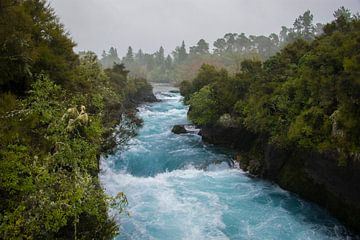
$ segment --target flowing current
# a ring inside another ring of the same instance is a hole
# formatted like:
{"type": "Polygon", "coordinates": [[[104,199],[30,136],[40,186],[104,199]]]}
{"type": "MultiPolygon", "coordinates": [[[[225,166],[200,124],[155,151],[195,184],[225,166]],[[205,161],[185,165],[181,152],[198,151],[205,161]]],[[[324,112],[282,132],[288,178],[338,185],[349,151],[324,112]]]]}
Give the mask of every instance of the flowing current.
{"type": "Polygon", "coordinates": [[[204,240],[215,239],[360,239],[346,230],[344,226],[322,209],[305,201],[269,182],[249,177],[239,169],[230,167],[232,153],[227,150],[204,144],[196,133],[176,135],[171,132],[173,124],[184,124],[188,123],[186,115],[188,108],[182,103],[180,95],[165,88],[160,88],[156,95],[161,102],[143,105],[139,110],[139,116],[144,120],[144,124],[136,137],[130,140],[129,145],[126,149],[115,154],[102,159],[101,165],[102,171],[100,177],[107,194],[115,196],[119,192],[125,192],[129,202],[127,209],[130,216],[121,215],[118,220],[121,232],[117,239],[132,239],[136,240],[159,239],[171,240],[184,239],[204,240]]]}

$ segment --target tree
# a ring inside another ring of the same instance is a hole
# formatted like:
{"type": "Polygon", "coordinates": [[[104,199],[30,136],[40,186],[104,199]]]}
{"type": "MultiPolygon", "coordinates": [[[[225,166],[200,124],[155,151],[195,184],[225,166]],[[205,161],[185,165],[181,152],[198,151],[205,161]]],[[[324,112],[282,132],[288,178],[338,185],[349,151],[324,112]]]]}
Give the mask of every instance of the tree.
{"type": "Polygon", "coordinates": [[[323,29],[324,25],[320,23],[318,23],[315,25],[314,34],[315,32],[315,36],[321,36],[319,35],[323,34],[323,29]]]}
{"type": "Polygon", "coordinates": [[[288,34],[289,30],[290,31],[286,26],[282,26],[281,29],[279,36],[280,36],[280,41],[283,43],[287,42],[288,34]]]}
{"type": "Polygon", "coordinates": [[[121,61],[119,57],[118,56],[117,49],[113,47],[111,47],[107,54],[104,50],[102,54],[102,59],[100,59],[100,62],[103,68],[107,69],[108,68],[112,68],[114,64],[119,64],[121,61]]]}
{"type": "Polygon", "coordinates": [[[269,38],[271,42],[271,49],[269,51],[269,56],[275,55],[279,50],[280,44],[280,40],[278,35],[274,33],[273,33],[271,34],[270,34],[269,38]]]}
{"type": "Polygon", "coordinates": [[[109,51],[109,55],[113,58],[118,58],[118,56],[117,49],[113,47],[111,47],[109,51]]]}
{"type": "Polygon", "coordinates": [[[140,49],[139,49],[135,56],[135,61],[136,61],[141,64],[144,64],[144,54],[142,50],[140,49]]]}
{"type": "Polygon", "coordinates": [[[102,52],[102,56],[101,54],[102,58],[106,58],[107,57],[107,53],[105,51],[104,49],[102,52]]]}
{"type": "Polygon", "coordinates": [[[303,29],[304,29],[302,35],[305,40],[310,40],[314,39],[314,31],[315,29],[313,23],[313,13],[312,15],[308,9],[303,15],[302,19],[303,29]]]}
{"type": "Polygon", "coordinates": [[[351,17],[351,12],[348,8],[347,10],[344,6],[341,6],[339,9],[334,12],[333,16],[337,19],[341,17],[343,17],[346,21],[350,21],[351,17]]]}
{"type": "Polygon", "coordinates": [[[58,20],[53,11],[46,2],[41,0],[29,1],[18,1],[4,0],[0,2],[7,7],[1,8],[0,13],[0,86],[1,92],[10,91],[22,95],[30,88],[35,76],[41,73],[48,73],[53,81],[60,84],[65,84],[72,79],[72,70],[76,67],[77,57],[73,51],[74,43],[65,31],[63,26],[58,20]]]}
{"type": "Polygon", "coordinates": [[[216,40],[213,44],[215,48],[214,49],[214,54],[216,54],[220,55],[225,52],[226,48],[226,43],[225,39],[221,38],[220,38],[216,40]]]}
{"type": "Polygon", "coordinates": [[[190,54],[197,55],[202,55],[209,54],[209,45],[204,39],[200,39],[197,44],[196,46],[190,47],[190,54]]]}
{"type": "Polygon", "coordinates": [[[251,43],[249,39],[248,39],[244,33],[242,33],[238,35],[235,41],[236,51],[239,52],[248,52],[251,43]]]}
{"type": "Polygon", "coordinates": [[[237,34],[235,33],[228,33],[224,35],[224,38],[226,42],[226,51],[229,52],[234,52],[235,50],[235,40],[237,36],[237,34]]]}
{"type": "Polygon", "coordinates": [[[271,51],[273,48],[273,44],[270,38],[269,38],[265,36],[256,36],[253,40],[253,44],[255,45],[258,52],[261,56],[263,56],[267,57],[271,55],[271,51]]]}
{"type": "MultiPolygon", "coordinates": [[[[110,148],[106,143],[114,128],[119,122],[119,117],[124,111],[123,106],[134,101],[133,97],[151,92],[151,86],[143,79],[128,78],[128,72],[123,64],[115,64],[113,68],[104,70],[100,66],[96,54],[92,52],[81,52],[77,55],[73,51],[74,44],[45,0],[0,0],[0,170],[0,239],[113,239],[118,232],[116,222],[108,215],[110,206],[121,212],[127,201],[124,194],[120,193],[114,198],[107,196],[104,192],[99,181],[99,156],[110,148]]],[[[118,59],[117,49],[111,47],[107,54],[104,50],[101,58],[118,59]]]]}
{"type": "Polygon", "coordinates": [[[149,54],[148,53],[144,54],[144,59],[145,65],[148,71],[152,71],[155,68],[156,64],[155,60],[153,56],[153,54],[149,54]]]}
{"type": "Polygon", "coordinates": [[[123,62],[126,64],[130,64],[134,62],[134,57],[133,50],[131,46],[129,46],[128,49],[126,56],[123,58],[123,62]]]}
{"type": "Polygon", "coordinates": [[[188,115],[189,119],[195,123],[196,124],[204,126],[214,124],[220,116],[219,115],[216,111],[216,103],[213,99],[212,101],[211,93],[211,89],[209,86],[205,86],[199,91],[190,97],[189,104],[193,107],[189,110],[188,115]]]}
{"type": "MultiPolygon", "coordinates": [[[[232,119],[237,118],[238,128],[245,128],[252,132],[269,136],[268,141],[286,146],[289,142],[297,147],[308,149],[322,153],[333,152],[340,164],[344,164],[348,161],[360,161],[360,145],[359,114],[360,104],[359,63],[358,58],[360,54],[358,44],[354,39],[358,39],[360,31],[359,19],[355,18],[346,21],[342,15],[324,28],[324,33],[313,41],[300,38],[289,44],[276,55],[270,58],[263,63],[249,60],[243,61],[241,65],[241,72],[232,77],[218,71],[213,66],[204,65],[192,81],[180,84],[182,93],[190,106],[189,118],[197,124],[215,125],[224,114],[232,119]]],[[[303,34],[312,34],[308,29],[312,26],[310,12],[306,13],[298,18],[298,30],[303,34]]],[[[270,39],[263,36],[249,36],[253,43],[259,50],[265,49],[270,40],[277,42],[275,34],[270,39]]]]}
{"type": "Polygon", "coordinates": [[[241,69],[241,62],[246,59],[266,60],[275,54],[288,43],[292,43],[301,38],[310,40],[322,33],[322,25],[317,23],[316,28],[312,23],[312,14],[308,11],[296,19],[294,28],[288,28],[283,26],[279,35],[273,33],[268,36],[256,36],[254,35],[248,36],[243,33],[227,33],[223,37],[216,40],[213,44],[213,52],[209,52],[209,44],[202,38],[195,46],[191,46],[188,53],[184,41],[172,51],[171,68],[170,67],[170,58],[166,59],[162,48],[153,53],[144,53],[140,51],[135,56],[133,64],[127,64],[127,68],[131,71],[130,75],[145,77],[154,81],[171,81],[178,82],[195,77],[197,71],[202,64],[213,64],[219,67],[223,67],[232,73],[238,73],[241,69]]]}
{"type": "Polygon", "coordinates": [[[197,92],[198,91],[205,86],[213,82],[218,78],[221,77],[221,76],[214,66],[206,64],[203,64],[200,68],[196,77],[194,78],[192,83],[193,87],[193,92],[197,92]]]}
{"type": "Polygon", "coordinates": [[[186,49],[185,43],[183,40],[182,43],[180,47],[176,47],[175,51],[173,51],[174,61],[174,63],[178,64],[182,63],[186,60],[188,55],[186,49]]]}
{"type": "Polygon", "coordinates": [[[314,34],[315,28],[313,24],[313,16],[309,10],[307,10],[304,14],[298,17],[295,21],[293,25],[294,25],[294,30],[297,35],[298,38],[302,38],[308,41],[314,39],[314,34]]]}
{"type": "Polygon", "coordinates": [[[168,55],[165,61],[165,65],[166,69],[171,69],[172,65],[172,61],[173,61],[170,55],[168,55]]]}
{"type": "Polygon", "coordinates": [[[162,45],[157,53],[155,53],[156,57],[156,61],[158,66],[162,66],[165,62],[164,47],[163,49],[162,45]]]}

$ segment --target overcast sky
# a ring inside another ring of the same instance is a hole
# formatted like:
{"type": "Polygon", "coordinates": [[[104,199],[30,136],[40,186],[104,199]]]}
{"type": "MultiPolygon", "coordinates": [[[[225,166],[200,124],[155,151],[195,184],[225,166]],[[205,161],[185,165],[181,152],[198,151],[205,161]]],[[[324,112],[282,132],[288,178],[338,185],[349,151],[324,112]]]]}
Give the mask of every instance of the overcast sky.
{"type": "Polygon", "coordinates": [[[117,48],[120,55],[124,54],[130,44],[136,52],[140,47],[146,52],[154,52],[162,45],[168,54],[185,39],[187,47],[195,44],[199,39],[203,38],[211,44],[218,38],[229,32],[243,33],[257,35],[268,35],[273,32],[278,33],[281,26],[291,26],[295,18],[309,9],[314,15],[314,22],[330,22],[333,18],[332,13],[342,5],[349,9],[354,13],[360,11],[360,0],[222,0],[50,0],[51,4],[73,38],[78,45],[77,50],[92,50],[99,54],[103,50],[113,46],[117,48]]]}

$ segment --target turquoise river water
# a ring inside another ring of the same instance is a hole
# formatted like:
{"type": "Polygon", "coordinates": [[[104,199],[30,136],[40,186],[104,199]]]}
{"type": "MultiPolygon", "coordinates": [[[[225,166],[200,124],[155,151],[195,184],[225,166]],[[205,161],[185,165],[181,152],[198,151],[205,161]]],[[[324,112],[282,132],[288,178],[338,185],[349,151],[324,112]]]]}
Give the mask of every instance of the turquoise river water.
{"type": "Polygon", "coordinates": [[[101,166],[102,170],[100,176],[102,184],[108,194],[113,195],[121,191],[125,192],[129,201],[128,211],[130,216],[116,216],[120,224],[121,234],[116,239],[132,239],[136,240],[161,239],[169,240],[186,239],[202,240],[217,239],[360,239],[352,234],[342,225],[324,210],[315,205],[305,201],[269,182],[249,177],[246,173],[235,167],[230,167],[232,153],[227,150],[204,144],[199,136],[195,134],[174,135],[171,131],[172,125],[188,123],[186,115],[188,109],[183,104],[179,95],[165,89],[155,94],[162,102],[143,105],[139,110],[139,115],[144,121],[144,126],[140,128],[138,136],[130,140],[129,145],[126,149],[115,154],[102,159],[101,166]]]}

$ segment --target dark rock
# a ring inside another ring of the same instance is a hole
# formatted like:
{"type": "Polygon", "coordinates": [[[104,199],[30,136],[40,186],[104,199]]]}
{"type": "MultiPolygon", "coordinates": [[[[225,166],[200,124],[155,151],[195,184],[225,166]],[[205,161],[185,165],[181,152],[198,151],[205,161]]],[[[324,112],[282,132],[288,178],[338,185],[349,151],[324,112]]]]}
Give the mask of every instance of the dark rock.
{"type": "Polygon", "coordinates": [[[147,102],[151,103],[153,102],[157,102],[159,101],[155,96],[152,91],[145,91],[147,92],[142,92],[138,94],[134,100],[136,103],[142,103],[147,102]]]}
{"type": "Polygon", "coordinates": [[[240,148],[246,151],[250,150],[258,136],[244,129],[234,128],[212,127],[201,127],[199,134],[202,137],[203,141],[213,144],[234,148],[238,149],[240,148]]]}
{"type": "Polygon", "coordinates": [[[266,144],[264,148],[264,171],[262,177],[276,181],[278,178],[279,173],[289,159],[289,156],[290,152],[285,149],[280,148],[270,144],[266,144]]]}
{"type": "MultiPolygon", "coordinates": [[[[360,162],[349,160],[347,166],[339,166],[335,156],[298,150],[294,150],[287,156],[288,160],[283,163],[283,167],[278,171],[276,182],[282,187],[296,193],[309,200],[313,201],[326,208],[349,226],[360,231],[360,187],[358,183],[360,182],[360,162]]],[[[272,158],[271,161],[277,161],[277,158],[272,158]]]]}
{"type": "Polygon", "coordinates": [[[293,146],[277,146],[269,144],[266,136],[261,136],[240,128],[202,127],[200,133],[204,141],[210,143],[230,147],[236,149],[238,153],[235,158],[241,168],[253,175],[271,180],[280,185],[280,187],[298,194],[305,199],[315,202],[326,208],[335,216],[355,230],[360,231],[360,161],[353,160],[349,160],[346,166],[339,166],[336,154],[326,153],[316,153],[293,146]]]}
{"type": "Polygon", "coordinates": [[[176,125],[172,128],[172,132],[176,134],[182,134],[187,133],[187,130],[185,129],[185,125],[176,125]]]}
{"type": "Polygon", "coordinates": [[[154,94],[151,88],[147,88],[145,89],[139,90],[136,94],[128,98],[124,103],[124,107],[127,109],[131,109],[135,108],[139,105],[143,103],[148,103],[159,102],[159,101],[154,94]]]}
{"type": "Polygon", "coordinates": [[[146,102],[159,102],[159,101],[152,92],[144,96],[143,97],[143,101],[146,102]]]}
{"type": "Polygon", "coordinates": [[[168,92],[173,93],[180,93],[180,90],[171,90],[168,92]]]}

